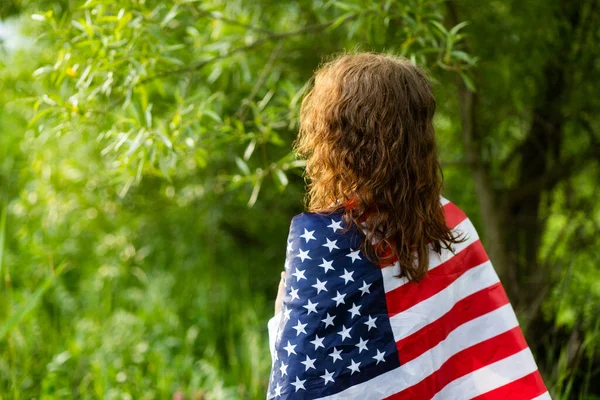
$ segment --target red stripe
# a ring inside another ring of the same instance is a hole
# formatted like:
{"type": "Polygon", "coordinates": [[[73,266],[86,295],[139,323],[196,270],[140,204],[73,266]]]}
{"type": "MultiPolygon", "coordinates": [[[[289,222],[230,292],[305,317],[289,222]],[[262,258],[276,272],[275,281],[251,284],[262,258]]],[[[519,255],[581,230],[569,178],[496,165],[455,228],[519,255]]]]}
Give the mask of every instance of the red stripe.
{"type": "Polygon", "coordinates": [[[450,285],[463,274],[468,270],[477,266],[489,260],[488,256],[480,241],[481,240],[477,240],[448,260],[432,270],[430,270],[424,279],[419,282],[409,282],[386,293],[386,301],[388,305],[388,313],[390,317],[406,310],[438,293],[450,285]]]}
{"type": "Polygon", "coordinates": [[[461,300],[454,305],[451,310],[441,317],[409,336],[400,340],[396,343],[401,364],[409,362],[437,345],[446,338],[456,328],[465,323],[499,308],[509,303],[509,300],[501,284],[502,283],[498,283],[487,288],[477,292],[461,300]]]}
{"type": "Polygon", "coordinates": [[[503,400],[507,399],[516,400],[530,400],[546,392],[547,390],[540,374],[538,370],[510,383],[501,387],[474,398],[474,400],[503,400]]]}
{"type": "Polygon", "coordinates": [[[446,222],[447,227],[451,229],[455,227],[461,222],[467,218],[463,211],[458,208],[455,204],[450,202],[443,206],[446,222]]]}
{"type": "Polygon", "coordinates": [[[415,385],[387,398],[396,400],[403,399],[429,399],[451,382],[458,378],[500,360],[512,355],[526,348],[527,344],[519,327],[518,326],[510,330],[466,349],[449,358],[439,369],[415,385]]]}

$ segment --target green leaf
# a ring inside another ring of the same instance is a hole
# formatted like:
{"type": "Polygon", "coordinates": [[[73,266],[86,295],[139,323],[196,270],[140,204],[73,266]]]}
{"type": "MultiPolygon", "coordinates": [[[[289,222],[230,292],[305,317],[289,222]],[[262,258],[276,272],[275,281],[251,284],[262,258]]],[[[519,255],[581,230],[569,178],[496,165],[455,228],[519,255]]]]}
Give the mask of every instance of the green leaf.
{"type": "Polygon", "coordinates": [[[327,27],[326,31],[333,31],[345,22],[350,18],[356,14],[355,12],[349,12],[345,14],[336,19],[331,25],[327,27]]]}
{"type": "Polygon", "coordinates": [[[464,21],[456,25],[451,29],[449,33],[454,36],[463,28],[468,25],[469,25],[469,23],[468,21],[464,21]]]}
{"type": "Polygon", "coordinates": [[[253,190],[249,199],[248,204],[247,202],[248,207],[252,207],[256,202],[257,201],[260,190],[261,189],[262,179],[259,178],[255,184],[253,188],[253,190]]]}
{"type": "Polygon", "coordinates": [[[473,92],[476,92],[476,88],[474,83],[467,73],[466,73],[462,71],[461,70],[460,75],[463,80],[463,81],[468,89],[473,92]]]}
{"type": "Polygon", "coordinates": [[[237,158],[236,156],[235,161],[238,167],[244,174],[245,175],[250,175],[250,170],[248,166],[245,161],[238,157],[237,158]]]}
{"type": "Polygon", "coordinates": [[[0,327],[0,343],[10,331],[13,328],[23,320],[39,303],[42,297],[52,285],[56,279],[56,278],[60,276],[65,268],[66,264],[62,262],[56,269],[56,271],[46,278],[42,285],[38,287],[30,297],[20,305],[0,327]]]}
{"type": "Polygon", "coordinates": [[[284,188],[288,185],[289,182],[287,177],[285,173],[280,169],[276,169],[275,171],[275,175],[277,178],[283,189],[284,188]]]}
{"type": "Polygon", "coordinates": [[[449,34],[448,30],[439,22],[434,20],[435,21],[431,21],[431,24],[434,26],[442,33],[446,36],[450,35],[449,34]]]}

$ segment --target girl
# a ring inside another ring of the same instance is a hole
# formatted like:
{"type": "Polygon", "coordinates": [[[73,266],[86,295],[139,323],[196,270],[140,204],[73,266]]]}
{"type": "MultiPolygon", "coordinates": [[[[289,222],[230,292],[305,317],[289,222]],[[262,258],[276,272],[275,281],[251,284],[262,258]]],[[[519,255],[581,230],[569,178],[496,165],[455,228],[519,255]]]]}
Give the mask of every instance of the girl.
{"type": "Polygon", "coordinates": [[[436,103],[425,72],[404,58],[381,53],[343,54],[324,64],[314,75],[314,85],[301,104],[299,136],[294,147],[306,160],[306,175],[308,179],[307,211],[291,219],[286,262],[275,306],[275,315],[268,323],[273,364],[267,398],[411,399],[550,399],[505,293],[471,222],[459,208],[441,196],[442,180],[432,121],[436,103]]]}

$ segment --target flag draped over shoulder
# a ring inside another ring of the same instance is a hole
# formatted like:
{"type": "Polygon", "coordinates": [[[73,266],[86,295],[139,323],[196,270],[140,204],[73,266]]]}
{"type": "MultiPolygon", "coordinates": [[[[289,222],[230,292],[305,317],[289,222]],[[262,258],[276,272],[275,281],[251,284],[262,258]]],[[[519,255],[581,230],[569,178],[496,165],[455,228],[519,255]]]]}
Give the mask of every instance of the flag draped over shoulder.
{"type": "Polygon", "coordinates": [[[341,213],[329,215],[302,213],[292,219],[287,246],[285,292],[282,312],[269,321],[270,346],[273,359],[267,399],[490,399],[550,399],[506,294],[470,221],[460,209],[446,199],[442,199],[447,225],[467,240],[454,246],[453,251],[443,250],[441,255],[430,250],[429,271],[425,279],[417,283],[399,277],[399,264],[375,265],[358,250],[363,239],[355,226],[343,233],[341,213]]]}

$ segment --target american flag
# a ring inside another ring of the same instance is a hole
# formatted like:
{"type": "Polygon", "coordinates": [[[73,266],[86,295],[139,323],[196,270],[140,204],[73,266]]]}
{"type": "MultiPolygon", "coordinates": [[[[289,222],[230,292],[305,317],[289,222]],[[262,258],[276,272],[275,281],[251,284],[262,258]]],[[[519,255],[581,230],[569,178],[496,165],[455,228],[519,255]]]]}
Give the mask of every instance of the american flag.
{"type": "Polygon", "coordinates": [[[358,249],[363,238],[355,226],[345,233],[340,213],[328,215],[304,212],[292,218],[287,245],[285,291],[282,311],[268,322],[272,363],[267,399],[525,399],[550,399],[506,294],[471,222],[457,206],[442,197],[447,224],[455,233],[464,235],[466,241],[452,246],[454,251],[443,250],[441,256],[430,249],[429,273],[419,284],[395,276],[399,274],[399,264],[374,265],[358,249]]]}

